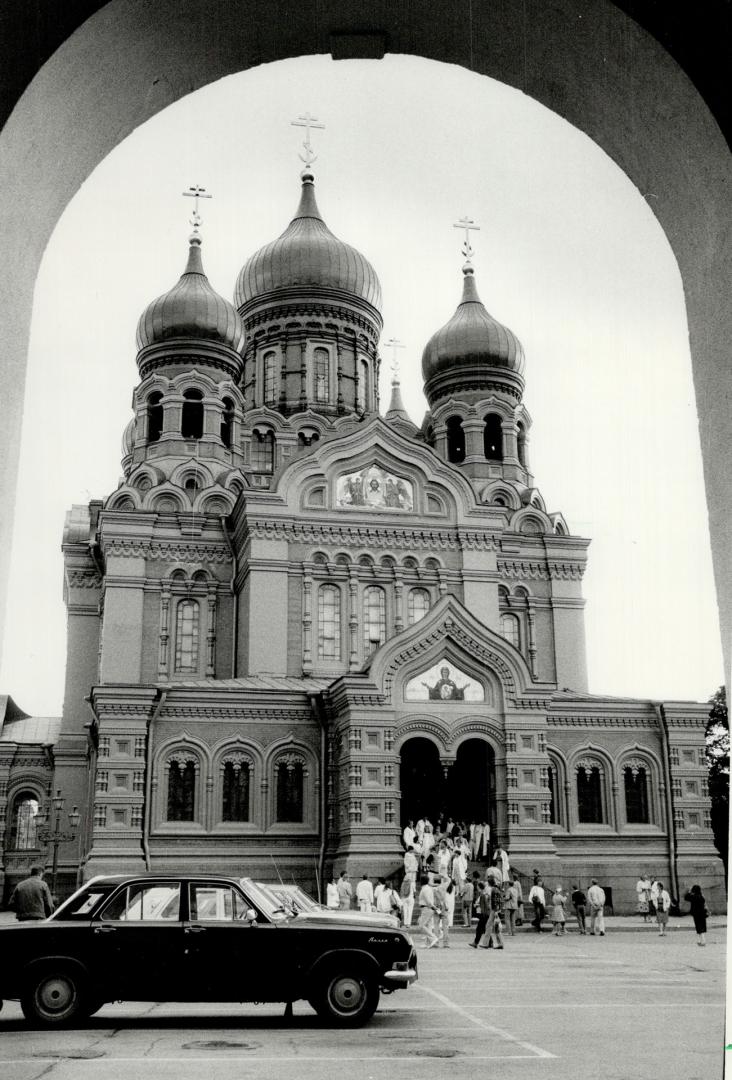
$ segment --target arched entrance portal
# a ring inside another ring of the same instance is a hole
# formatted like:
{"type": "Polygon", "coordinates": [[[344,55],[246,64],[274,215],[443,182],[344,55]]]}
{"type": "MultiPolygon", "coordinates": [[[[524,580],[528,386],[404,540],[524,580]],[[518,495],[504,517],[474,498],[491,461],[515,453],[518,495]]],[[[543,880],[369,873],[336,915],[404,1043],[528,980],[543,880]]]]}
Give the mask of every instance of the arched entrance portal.
{"type": "Polygon", "coordinates": [[[449,815],[457,822],[489,822],[491,829],[491,837],[496,838],[495,758],[493,749],[487,741],[479,738],[472,738],[460,744],[455,762],[449,770],[446,788],[446,802],[449,815]]]}
{"type": "Polygon", "coordinates": [[[488,822],[491,827],[491,835],[495,838],[496,818],[495,777],[495,757],[491,744],[477,737],[460,744],[454,764],[448,767],[446,776],[436,745],[426,737],[414,737],[405,742],[401,750],[401,770],[400,775],[402,824],[426,816],[436,825],[442,817],[450,817],[456,822],[488,822]]]}
{"type": "Polygon", "coordinates": [[[438,749],[432,741],[424,737],[416,737],[406,741],[401,750],[400,776],[402,825],[411,819],[416,822],[420,818],[427,817],[433,824],[437,822],[442,812],[443,772],[438,749]]]}

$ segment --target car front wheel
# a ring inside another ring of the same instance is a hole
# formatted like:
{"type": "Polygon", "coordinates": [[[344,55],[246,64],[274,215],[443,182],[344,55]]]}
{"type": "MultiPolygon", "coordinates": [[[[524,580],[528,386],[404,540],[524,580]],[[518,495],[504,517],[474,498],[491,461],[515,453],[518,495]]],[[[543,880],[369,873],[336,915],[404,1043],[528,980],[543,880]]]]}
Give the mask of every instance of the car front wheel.
{"type": "Polygon", "coordinates": [[[320,979],[316,992],[310,999],[311,1004],[321,1018],[339,1026],[357,1026],[366,1022],[373,1014],[379,1003],[379,989],[374,977],[356,969],[345,968],[332,970],[320,979]]]}
{"type": "Polygon", "coordinates": [[[71,969],[62,967],[53,967],[34,974],[29,978],[26,989],[21,998],[21,1008],[27,1020],[45,1027],[59,1026],[71,1023],[75,1019],[88,1014],[83,977],[71,969]]]}

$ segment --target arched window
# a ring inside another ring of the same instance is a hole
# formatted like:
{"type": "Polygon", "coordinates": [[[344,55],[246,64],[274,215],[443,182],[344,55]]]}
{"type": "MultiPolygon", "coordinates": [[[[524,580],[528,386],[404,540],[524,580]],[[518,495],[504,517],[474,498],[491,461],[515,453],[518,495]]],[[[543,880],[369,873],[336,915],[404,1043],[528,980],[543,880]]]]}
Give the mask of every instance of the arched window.
{"type": "Polygon", "coordinates": [[[274,433],[270,430],[262,431],[256,430],[252,432],[251,457],[251,463],[253,471],[264,473],[272,473],[274,469],[274,433]]]}
{"type": "Polygon", "coordinates": [[[314,394],[316,403],[327,403],[330,399],[330,358],[328,350],[322,347],[314,348],[314,394]]]}
{"type": "Polygon", "coordinates": [[[229,397],[223,398],[223,408],[220,431],[220,437],[223,444],[227,449],[231,447],[233,421],[234,417],[234,403],[229,397]]]}
{"type": "Polygon", "coordinates": [[[228,756],[223,763],[222,812],[222,821],[227,822],[247,822],[250,818],[249,806],[250,802],[250,762],[242,754],[236,753],[228,756]]]}
{"type": "Polygon", "coordinates": [[[604,821],[603,805],[603,770],[601,764],[593,760],[586,760],[577,765],[577,784],[578,818],[579,822],[585,824],[598,824],[604,821]]]}
{"type": "Polygon", "coordinates": [[[276,773],[276,821],[281,822],[302,822],[304,815],[304,762],[295,755],[289,755],[277,764],[276,773]]]}
{"type": "Polygon", "coordinates": [[[632,762],[625,765],[623,771],[626,814],[626,820],[628,824],[650,824],[649,808],[648,775],[644,764],[632,762]]]}
{"type": "Polygon", "coordinates": [[[386,640],[386,613],[385,594],[383,589],[379,587],[368,587],[364,590],[363,599],[363,618],[364,656],[368,656],[386,640]]]}
{"type": "Polygon", "coordinates": [[[13,801],[10,819],[10,825],[9,850],[26,850],[38,847],[37,828],[37,816],[40,808],[38,799],[32,791],[21,791],[13,801]]]}
{"type": "Polygon", "coordinates": [[[359,362],[358,395],[357,404],[360,410],[366,411],[368,406],[368,384],[369,380],[368,375],[369,374],[368,361],[361,359],[359,362]]]}
{"type": "Polygon", "coordinates": [[[203,396],[199,390],[188,390],[184,392],[181,423],[181,433],[184,438],[195,439],[200,439],[203,434],[204,415],[203,396]]]}
{"type": "Polygon", "coordinates": [[[176,611],[175,660],[174,669],[176,673],[197,673],[199,666],[199,637],[200,605],[196,600],[179,600],[176,611]]]}
{"type": "Polygon", "coordinates": [[[426,616],[430,607],[430,593],[425,589],[411,589],[408,598],[408,624],[412,625],[426,616]]]}
{"type": "Polygon", "coordinates": [[[525,468],[527,467],[526,452],[526,431],[523,423],[519,422],[517,425],[518,430],[517,439],[517,446],[519,462],[525,468]]]}
{"type": "Polygon", "coordinates": [[[484,454],[487,460],[503,461],[503,435],[501,421],[500,417],[495,414],[489,414],[484,417],[484,454]]]}
{"type": "Polygon", "coordinates": [[[194,759],[182,752],[169,759],[168,764],[167,814],[166,821],[194,821],[195,810],[196,764],[194,759]]]}
{"type": "Polygon", "coordinates": [[[263,361],[263,400],[265,405],[272,406],[276,404],[277,384],[277,355],[274,351],[270,351],[264,354],[263,361]]]}
{"type": "Polygon", "coordinates": [[[163,396],[161,392],[154,392],[147,398],[147,434],[148,442],[159,441],[163,427],[163,413],[162,398],[163,396]]]}
{"type": "Polygon", "coordinates": [[[462,427],[462,419],[458,416],[453,416],[448,419],[446,424],[447,432],[447,445],[448,461],[455,463],[460,463],[464,461],[466,455],[465,446],[465,439],[462,427]]]}
{"type": "Polygon", "coordinates": [[[518,649],[521,643],[520,638],[520,626],[518,617],[514,614],[506,613],[501,616],[501,633],[505,640],[506,640],[518,649]]]}
{"type": "Polygon", "coordinates": [[[318,658],[323,660],[338,661],[341,657],[341,597],[340,590],[337,586],[329,585],[321,585],[318,591],[318,658]]]}

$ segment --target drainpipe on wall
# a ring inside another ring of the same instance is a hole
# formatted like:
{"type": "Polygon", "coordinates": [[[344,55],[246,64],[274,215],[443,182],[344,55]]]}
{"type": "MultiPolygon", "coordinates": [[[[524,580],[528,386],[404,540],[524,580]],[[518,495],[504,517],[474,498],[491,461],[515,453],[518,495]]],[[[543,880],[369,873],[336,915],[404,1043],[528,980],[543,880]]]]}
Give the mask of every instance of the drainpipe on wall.
{"type": "Polygon", "coordinates": [[[313,713],[320,725],[320,788],[319,811],[319,828],[320,840],[318,862],[318,899],[322,904],[324,895],[324,871],[327,834],[327,719],[320,694],[309,694],[310,702],[313,713]]]}
{"type": "Polygon", "coordinates": [[[232,575],[230,585],[231,592],[233,599],[232,642],[232,678],[237,678],[238,658],[238,645],[239,627],[238,623],[239,603],[239,596],[236,590],[236,580],[238,573],[238,559],[231,538],[226,517],[220,516],[220,523],[232,560],[232,575]]]}
{"type": "Polygon", "coordinates": [[[677,860],[677,842],[671,771],[670,744],[668,725],[664,707],[661,702],[653,702],[653,706],[657,716],[662,737],[663,751],[664,780],[666,792],[666,813],[668,824],[668,841],[671,882],[671,895],[676,905],[678,905],[679,895],[677,860]]]}
{"type": "Polygon", "coordinates": [[[151,807],[151,795],[152,773],[150,754],[151,732],[152,725],[159,716],[167,697],[168,690],[158,690],[158,699],[152,714],[147,718],[145,741],[145,772],[144,795],[142,840],[141,841],[146,870],[151,871],[151,864],[149,844],[149,838],[151,807]]]}

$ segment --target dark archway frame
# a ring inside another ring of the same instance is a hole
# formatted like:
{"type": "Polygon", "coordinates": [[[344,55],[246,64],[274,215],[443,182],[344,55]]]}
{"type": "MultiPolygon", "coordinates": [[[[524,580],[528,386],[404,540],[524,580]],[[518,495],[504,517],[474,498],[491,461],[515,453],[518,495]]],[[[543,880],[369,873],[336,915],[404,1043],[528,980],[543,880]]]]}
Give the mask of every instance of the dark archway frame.
{"type": "MultiPolygon", "coordinates": [[[[0,610],[4,612],[32,296],[42,253],[64,208],[94,167],[137,126],[184,95],[224,76],[264,63],[309,54],[379,59],[387,50],[460,65],[518,88],[577,127],[602,147],[647,198],[673,249],[684,283],[725,666],[728,673],[732,632],[732,546],[728,541],[732,496],[732,367],[729,363],[732,317],[729,299],[732,264],[732,187],[729,149],[715,116],[686,74],[657,41],[609,0],[557,0],[551,6],[540,0],[495,5],[489,0],[414,0],[408,5],[360,0],[230,0],[211,11],[192,0],[112,0],[78,25],[98,4],[78,0],[33,40],[38,49],[38,71],[15,105],[0,136],[0,177],[6,264],[0,334],[3,345],[4,414],[0,434],[0,610]],[[61,44],[47,60],[54,33],[61,44]]],[[[667,31],[693,69],[694,55],[677,17],[652,16],[649,4],[627,0],[623,7],[667,31]]],[[[25,60],[8,67],[2,88],[5,108],[33,69],[25,60]]],[[[707,95],[723,120],[728,114],[707,65],[698,69],[707,95]]],[[[712,22],[710,37],[723,40],[712,22]]]]}

